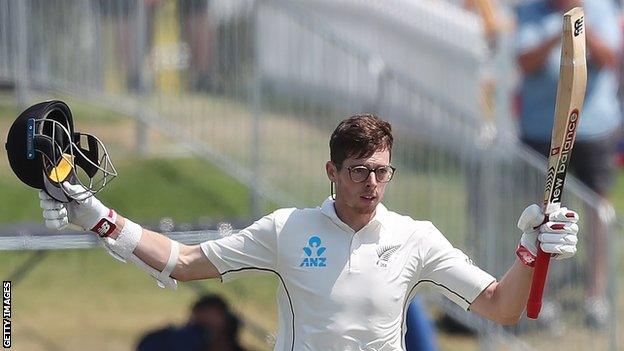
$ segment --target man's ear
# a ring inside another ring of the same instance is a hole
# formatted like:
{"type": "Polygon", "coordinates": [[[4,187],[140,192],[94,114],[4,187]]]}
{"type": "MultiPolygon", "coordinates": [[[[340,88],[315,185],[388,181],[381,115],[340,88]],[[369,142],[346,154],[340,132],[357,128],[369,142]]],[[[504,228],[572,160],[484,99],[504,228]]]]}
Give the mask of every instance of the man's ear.
{"type": "Polygon", "coordinates": [[[337,170],[335,166],[331,161],[327,161],[326,166],[326,172],[328,177],[331,182],[335,182],[337,177],[337,170]]]}

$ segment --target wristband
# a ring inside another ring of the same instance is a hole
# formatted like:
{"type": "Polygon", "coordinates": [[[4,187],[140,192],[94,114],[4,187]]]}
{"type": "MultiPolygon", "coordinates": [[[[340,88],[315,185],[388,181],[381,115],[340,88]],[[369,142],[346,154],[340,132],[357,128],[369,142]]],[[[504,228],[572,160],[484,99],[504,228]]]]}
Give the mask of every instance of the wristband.
{"type": "Polygon", "coordinates": [[[531,253],[527,248],[519,244],[516,250],[516,254],[521,262],[526,266],[531,268],[535,268],[535,264],[536,256],[531,253]]]}
{"type": "Polygon", "coordinates": [[[115,243],[113,251],[114,251],[124,259],[128,259],[132,254],[139,242],[141,238],[143,230],[141,226],[125,218],[125,224],[116,240],[113,242],[115,243]]]}
{"type": "Polygon", "coordinates": [[[158,286],[162,288],[169,287],[173,289],[177,289],[177,281],[169,276],[170,275],[179,259],[179,250],[180,246],[178,242],[169,239],[171,243],[170,253],[166,265],[162,271],[153,268],[143,261],[133,253],[140,241],[143,233],[143,228],[139,225],[125,218],[125,223],[120,232],[119,236],[115,239],[107,237],[101,239],[110,254],[117,259],[123,261],[130,261],[145,271],[157,280],[158,286]]]}

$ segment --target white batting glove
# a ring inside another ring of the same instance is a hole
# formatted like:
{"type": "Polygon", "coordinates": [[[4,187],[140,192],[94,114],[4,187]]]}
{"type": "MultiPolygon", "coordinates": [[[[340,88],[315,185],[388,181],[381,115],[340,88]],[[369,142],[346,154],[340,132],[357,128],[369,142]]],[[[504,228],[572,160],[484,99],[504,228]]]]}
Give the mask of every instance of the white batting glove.
{"type": "Polygon", "coordinates": [[[577,239],[579,214],[574,211],[562,207],[549,215],[548,221],[544,223],[545,216],[541,209],[538,205],[534,204],[525,209],[519,219],[517,226],[523,233],[518,247],[516,253],[521,261],[529,267],[533,267],[537,253],[537,244],[540,243],[540,248],[547,253],[551,253],[554,258],[559,259],[563,259],[571,257],[577,252],[577,239]]]}
{"type": "Polygon", "coordinates": [[[66,229],[69,225],[68,213],[64,203],[55,200],[42,190],[39,191],[40,206],[43,210],[43,216],[45,221],[46,227],[51,229],[62,230],[66,229]]]}
{"type": "Polygon", "coordinates": [[[72,224],[83,230],[90,230],[95,232],[101,236],[108,236],[115,228],[116,213],[104,205],[86,189],[80,185],[75,185],[65,182],[62,185],[70,197],[75,199],[69,203],[62,203],[52,198],[46,193],[43,190],[39,192],[40,205],[43,210],[43,215],[47,227],[52,229],[63,230],[67,228],[72,224]]]}

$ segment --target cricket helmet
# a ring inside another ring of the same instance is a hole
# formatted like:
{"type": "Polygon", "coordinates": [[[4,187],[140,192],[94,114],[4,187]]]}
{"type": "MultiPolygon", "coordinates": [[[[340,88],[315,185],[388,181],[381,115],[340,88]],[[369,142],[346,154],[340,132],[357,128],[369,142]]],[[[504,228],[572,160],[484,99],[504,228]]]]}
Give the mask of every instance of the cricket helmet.
{"type": "Polygon", "coordinates": [[[20,180],[31,187],[43,190],[54,199],[66,203],[72,200],[61,184],[66,181],[72,184],[80,184],[92,195],[99,191],[117,175],[116,171],[102,142],[96,136],[75,131],[71,111],[63,101],[53,100],[39,103],[30,107],[20,114],[10,128],[5,146],[11,168],[20,180]]]}

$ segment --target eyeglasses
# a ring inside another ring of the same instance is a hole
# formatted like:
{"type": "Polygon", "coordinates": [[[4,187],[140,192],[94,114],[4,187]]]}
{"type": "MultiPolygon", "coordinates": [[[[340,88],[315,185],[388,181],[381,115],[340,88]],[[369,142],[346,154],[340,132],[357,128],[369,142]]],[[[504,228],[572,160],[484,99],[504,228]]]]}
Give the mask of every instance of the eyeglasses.
{"type": "Polygon", "coordinates": [[[369,168],[365,166],[351,166],[346,168],[349,173],[350,179],[354,182],[358,183],[366,181],[370,175],[370,173],[374,173],[377,182],[384,183],[389,182],[392,178],[396,168],[392,166],[382,166],[375,168],[369,168]]]}

